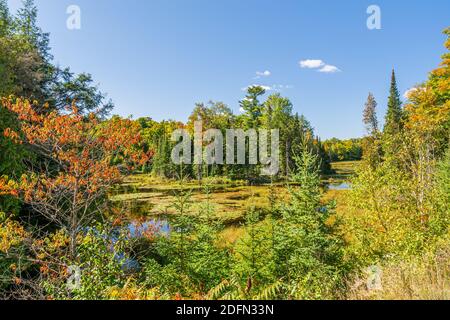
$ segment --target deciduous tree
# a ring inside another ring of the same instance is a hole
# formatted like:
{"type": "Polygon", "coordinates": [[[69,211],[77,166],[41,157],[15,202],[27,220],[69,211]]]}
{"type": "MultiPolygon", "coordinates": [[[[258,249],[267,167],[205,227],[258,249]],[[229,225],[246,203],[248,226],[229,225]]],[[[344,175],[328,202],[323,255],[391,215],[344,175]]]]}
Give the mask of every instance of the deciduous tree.
{"type": "MultiPolygon", "coordinates": [[[[40,214],[67,231],[70,237],[70,256],[76,257],[77,234],[94,219],[100,216],[105,208],[107,192],[112,185],[120,182],[123,172],[132,169],[134,165],[149,160],[137,147],[140,142],[139,127],[137,123],[127,119],[115,118],[102,124],[93,113],[85,118],[74,105],[65,115],[53,110],[45,115],[37,113],[29,101],[18,99],[14,101],[3,98],[2,103],[5,108],[16,114],[20,122],[20,130],[24,136],[15,135],[17,142],[27,146],[42,158],[38,167],[33,166],[29,168],[27,174],[20,179],[17,191],[19,191],[24,202],[31,206],[34,211],[40,214]]],[[[4,132],[14,132],[7,128],[4,132]]]]}

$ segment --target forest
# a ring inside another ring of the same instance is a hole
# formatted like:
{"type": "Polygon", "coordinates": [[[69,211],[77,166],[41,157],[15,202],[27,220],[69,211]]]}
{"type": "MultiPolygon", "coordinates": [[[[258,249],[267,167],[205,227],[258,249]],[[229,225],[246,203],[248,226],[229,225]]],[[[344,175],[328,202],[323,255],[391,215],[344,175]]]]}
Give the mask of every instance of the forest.
{"type": "Polygon", "coordinates": [[[114,115],[114,106],[89,73],[78,74],[54,63],[48,34],[37,23],[37,10],[33,0],[26,0],[16,14],[11,14],[6,0],[0,1],[0,299],[67,300],[283,300],[450,299],[450,27],[443,31],[445,54],[425,82],[418,84],[404,100],[399,91],[395,70],[385,76],[390,85],[387,114],[379,114],[376,97],[368,92],[367,101],[361,101],[361,119],[366,129],[365,136],[346,140],[335,139],[322,140],[308,119],[296,111],[290,99],[279,93],[271,93],[261,86],[249,86],[239,103],[242,113],[236,114],[222,101],[197,102],[186,123],[175,120],[155,121],[151,116],[135,119],[114,115]],[[260,175],[261,164],[174,164],[170,156],[177,142],[172,139],[173,132],[181,128],[194,135],[195,121],[203,121],[203,130],[218,129],[224,133],[228,129],[279,129],[279,171],[275,176],[260,175]]]}

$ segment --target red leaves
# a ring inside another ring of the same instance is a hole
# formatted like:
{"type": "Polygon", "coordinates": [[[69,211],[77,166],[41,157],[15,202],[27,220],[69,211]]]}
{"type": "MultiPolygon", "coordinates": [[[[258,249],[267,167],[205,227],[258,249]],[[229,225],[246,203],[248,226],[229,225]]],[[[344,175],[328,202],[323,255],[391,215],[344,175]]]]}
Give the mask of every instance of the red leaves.
{"type": "MultiPolygon", "coordinates": [[[[22,137],[8,127],[3,134],[16,143],[25,143],[31,145],[46,159],[51,158],[53,163],[58,164],[59,172],[38,172],[23,179],[20,184],[20,189],[24,194],[25,202],[45,201],[47,197],[53,197],[55,192],[73,192],[77,194],[73,199],[78,202],[86,201],[89,196],[99,192],[105,192],[111,185],[120,181],[122,175],[119,169],[119,165],[130,168],[147,162],[150,155],[143,153],[139,147],[141,141],[139,124],[133,121],[116,117],[104,122],[99,122],[95,114],[82,115],[74,104],[64,115],[55,111],[46,114],[38,114],[28,100],[17,99],[14,103],[11,99],[2,99],[3,106],[18,115],[22,137]]],[[[14,188],[2,179],[0,183],[0,194],[18,195],[18,187],[14,188]]]]}

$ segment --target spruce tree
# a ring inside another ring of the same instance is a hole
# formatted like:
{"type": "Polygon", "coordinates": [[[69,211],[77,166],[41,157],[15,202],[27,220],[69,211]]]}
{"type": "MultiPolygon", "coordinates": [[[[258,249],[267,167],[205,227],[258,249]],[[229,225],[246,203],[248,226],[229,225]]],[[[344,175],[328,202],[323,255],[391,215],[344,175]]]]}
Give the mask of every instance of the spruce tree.
{"type": "Polygon", "coordinates": [[[338,272],[342,262],[341,250],[342,246],[342,240],[336,233],[336,225],[329,225],[327,222],[334,213],[334,203],[326,204],[321,203],[320,174],[320,161],[317,155],[310,151],[304,145],[302,154],[294,157],[298,169],[292,174],[292,180],[299,186],[289,187],[290,200],[281,209],[282,216],[277,225],[276,233],[274,238],[277,273],[278,277],[282,277],[288,298],[301,299],[323,298],[330,297],[339,277],[338,272]]]}
{"type": "Polygon", "coordinates": [[[37,23],[38,10],[33,0],[23,0],[23,7],[19,9],[17,14],[16,21],[17,31],[29,41],[32,46],[37,50],[44,61],[50,63],[53,57],[50,52],[49,41],[49,33],[44,33],[37,23]]]}
{"type": "Polygon", "coordinates": [[[391,135],[399,132],[402,128],[402,116],[403,118],[402,104],[396,81],[395,71],[393,69],[392,74],[391,81],[390,94],[388,102],[388,107],[385,124],[384,131],[386,134],[391,135]]]}
{"type": "Polygon", "coordinates": [[[56,67],[52,63],[53,58],[49,44],[49,34],[42,31],[42,29],[38,26],[37,21],[38,10],[33,0],[23,0],[23,7],[19,9],[13,19],[14,42],[17,44],[18,65],[15,66],[14,73],[16,80],[16,87],[13,93],[18,96],[23,96],[43,103],[48,102],[52,94],[51,87],[55,78],[56,67]]]}
{"type": "Polygon", "coordinates": [[[369,93],[365,107],[363,115],[363,121],[366,127],[366,129],[369,134],[370,135],[375,136],[378,131],[378,121],[376,111],[377,103],[372,93],[369,93]]]}
{"type": "Polygon", "coordinates": [[[0,37],[7,35],[11,26],[11,18],[6,0],[0,0],[0,37]]]}

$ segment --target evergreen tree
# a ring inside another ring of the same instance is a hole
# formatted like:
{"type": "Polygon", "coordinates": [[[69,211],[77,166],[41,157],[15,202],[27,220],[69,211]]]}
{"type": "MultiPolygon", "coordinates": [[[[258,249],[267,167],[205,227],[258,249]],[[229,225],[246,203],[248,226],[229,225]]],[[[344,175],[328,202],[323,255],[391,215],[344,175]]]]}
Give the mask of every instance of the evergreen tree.
{"type": "Polygon", "coordinates": [[[363,113],[363,122],[366,128],[367,132],[369,136],[364,138],[361,142],[362,152],[366,160],[370,163],[373,168],[377,166],[381,159],[382,155],[382,149],[380,143],[381,142],[378,125],[378,120],[376,112],[377,103],[372,93],[369,94],[363,113]]]}
{"type": "Polygon", "coordinates": [[[341,252],[343,244],[341,239],[335,233],[334,227],[326,223],[333,212],[333,204],[327,205],[321,204],[320,178],[319,161],[318,156],[314,154],[305,146],[302,153],[294,158],[298,168],[292,178],[300,187],[289,188],[290,200],[282,209],[282,217],[278,223],[274,240],[277,271],[278,277],[283,277],[288,298],[303,299],[310,299],[331,297],[338,275],[342,260],[341,252]]]}
{"type": "Polygon", "coordinates": [[[367,132],[371,135],[373,136],[377,134],[378,132],[378,121],[376,111],[377,103],[372,93],[369,93],[369,94],[365,107],[363,115],[363,121],[366,127],[367,132]]]}
{"type": "Polygon", "coordinates": [[[58,110],[62,110],[73,103],[75,101],[79,111],[86,114],[90,112],[95,112],[98,116],[103,117],[107,116],[114,107],[112,101],[107,99],[105,94],[99,90],[98,86],[95,85],[91,75],[86,73],[82,73],[77,75],[71,72],[69,68],[62,70],[58,68],[55,73],[54,82],[51,87],[51,97],[49,100],[50,105],[58,110]]]}
{"type": "Polygon", "coordinates": [[[386,116],[385,123],[384,132],[389,135],[397,133],[402,129],[402,120],[403,116],[402,103],[400,99],[400,95],[398,90],[395,73],[393,69],[392,74],[391,81],[390,94],[388,102],[388,108],[386,116]]]}
{"type": "Polygon", "coordinates": [[[0,37],[2,37],[8,34],[10,30],[11,26],[11,18],[6,0],[0,0],[0,37]]]}
{"type": "Polygon", "coordinates": [[[33,0],[23,0],[23,7],[19,9],[16,19],[16,25],[17,31],[29,41],[38,51],[41,57],[47,62],[48,62],[52,59],[52,55],[50,54],[49,39],[49,33],[43,32],[41,28],[37,25],[37,21],[38,11],[36,6],[33,0]]]}
{"type": "MultiPolygon", "coordinates": [[[[49,45],[49,34],[42,31],[37,24],[37,14],[38,12],[33,0],[23,0],[23,8],[20,8],[15,16],[9,19],[11,25],[7,33],[3,33],[4,38],[0,39],[0,52],[10,57],[6,60],[2,59],[5,64],[3,68],[0,68],[0,74],[5,73],[6,77],[9,81],[8,86],[0,92],[3,96],[12,94],[36,100],[42,103],[47,102],[51,94],[50,89],[54,76],[55,68],[51,62],[52,58],[49,45]]],[[[0,4],[0,12],[7,12],[4,8],[5,4],[0,4]]]]}
{"type": "Polygon", "coordinates": [[[190,247],[190,261],[189,266],[190,276],[203,293],[205,289],[209,290],[223,279],[229,275],[230,263],[230,258],[226,248],[217,245],[217,240],[220,236],[220,232],[225,228],[221,221],[216,218],[216,208],[212,200],[212,186],[205,184],[203,190],[205,198],[204,202],[200,204],[200,206],[193,218],[195,221],[195,233],[194,240],[190,247]]]}
{"type": "MultiPolygon", "coordinates": [[[[8,137],[4,134],[6,128],[10,128],[20,133],[20,125],[17,117],[0,104],[0,177],[5,176],[10,178],[19,179],[24,172],[25,168],[23,159],[26,158],[30,161],[32,160],[32,156],[26,149],[24,145],[15,143],[14,140],[8,137]]],[[[16,212],[19,208],[19,201],[13,197],[0,195],[0,212],[16,212]]]]}
{"type": "Polygon", "coordinates": [[[80,112],[97,112],[99,116],[107,115],[113,106],[111,101],[106,100],[106,95],[100,91],[92,79],[91,75],[83,73],[75,76],[68,68],[62,69],[53,65],[51,51],[49,44],[49,34],[44,32],[37,24],[38,10],[33,0],[24,0],[23,5],[14,17],[9,14],[7,0],[0,0],[0,96],[7,96],[12,95],[36,100],[42,104],[48,102],[50,108],[45,110],[63,109],[75,101],[80,112]]]}
{"type": "Polygon", "coordinates": [[[240,101],[240,105],[242,109],[245,113],[243,115],[243,119],[244,125],[246,129],[255,129],[259,127],[261,119],[260,119],[263,113],[263,105],[259,102],[258,98],[266,93],[265,89],[260,86],[253,86],[248,88],[246,96],[244,100],[240,101]]]}
{"type": "Polygon", "coordinates": [[[246,284],[246,293],[248,294],[258,286],[267,284],[275,281],[273,270],[273,260],[271,248],[273,244],[272,241],[271,226],[265,222],[261,222],[261,218],[260,214],[255,207],[250,207],[245,216],[245,234],[238,242],[235,250],[238,254],[237,261],[235,268],[235,272],[242,282],[246,284]]]}

